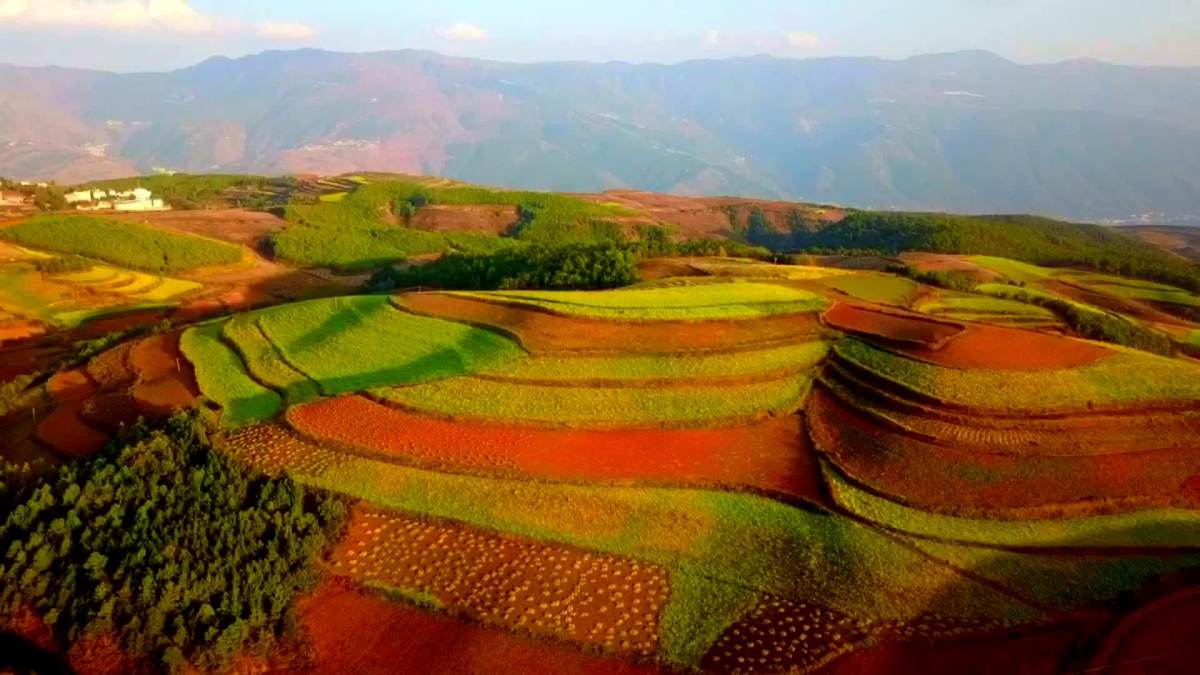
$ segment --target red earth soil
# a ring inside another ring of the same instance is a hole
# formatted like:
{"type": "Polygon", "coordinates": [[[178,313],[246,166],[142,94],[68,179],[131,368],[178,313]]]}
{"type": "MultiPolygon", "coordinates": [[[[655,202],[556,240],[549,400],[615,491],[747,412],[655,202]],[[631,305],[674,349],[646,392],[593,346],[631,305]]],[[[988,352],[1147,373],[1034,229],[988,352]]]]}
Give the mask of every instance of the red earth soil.
{"type": "Polygon", "coordinates": [[[298,603],[298,617],[312,647],[314,663],[310,672],[336,674],[355,673],[363,675],[403,672],[422,673],[428,675],[490,675],[501,672],[529,675],[557,675],[561,673],[577,673],[581,675],[648,675],[657,671],[620,660],[583,654],[569,647],[538,642],[526,638],[428,613],[404,604],[388,602],[375,595],[357,589],[344,580],[329,580],[298,603]]]}
{"type": "Polygon", "coordinates": [[[42,341],[36,341],[16,347],[6,347],[0,350],[0,381],[7,381],[20,375],[44,370],[50,367],[69,351],[69,347],[62,341],[52,338],[42,341]]]}
{"type": "Polygon", "coordinates": [[[70,457],[87,455],[102,448],[107,441],[107,436],[87,424],[82,417],[82,411],[85,400],[95,392],[95,385],[81,368],[58,373],[49,380],[48,388],[56,404],[54,411],[39,424],[35,433],[36,439],[62,455],[70,457]]]}
{"type": "Polygon", "coordinates": [[[171,310],[167,309],[159,309],[155,310],[139,310],[103,317],[86,322],[69,334],[72,341],[97,339],[113,332],[121,332],[131,327],[157,323],[170,314],[171,310]]]}
{"type": "Polygon", "coordinates": [[[367,454],[471,471],[514,474],[561,480],[694,484],[751,488],[819,501],[821,493],[815,465],[800,415],[788,415],[747,426],[708,430],[584,431],[540,429],[505,425],[466,423],[430,418],[386,406],[359,396],[344,396],[295,407],[287,413],[288,422],[301,433],[324,441],[344,444],[367,454]]]}
{"type": "Polygon", "coordinates": [[[553,352],[647,354],[694,351],[744,349],[751,345],[783,341],[795,341],[820,334],[822,330],[815,313],[773,316],[739,321],[707,321],[699,326],[695,323],[672,321],[632,323],[565,317],[506,304],[437,293],[410,293],[402,296],[402,305],[417,313],[440,318],[490,325],[514,334],[526,349],[539,353],[553,352]]]}
{"type": "Polygon", "coordinates": [[[933,641],[886,642],[841,656],[816,672],[820,675],[886,675],[916,673],[927,675],[1058,675],[1064,672],[1091,672],[1071,669],[1068,665],[1074,657],[1079,645],[1087,636],[1088,630],[1075,623],[1065,623],[1043,628],[1028,629],[1006,635],[933,641]]]}
{"type": "Polygon", "coordinates": [[[152,336],[140,341],[131,350],[129,359],[139,379],[130,392],[140,408],[150,414],[167,414],[176,409],[190,406],[200,394],[195,380],[192,364],[179,352],[180,331],[152,336]]]}
{"type": "Polygon", "coordinates": [[[904,345],[896,346],[895,350],[910,357],[948,368],[969,369],[1018,370],[1063,369],[1086,366],[1115,353],[1108,348],[1082,340],[1040,332],[982,324],[972,324],[964,332],[937,349],[928,349],[904,345]]]}
{"type": "Polygon", "coordinates": [[[935,320],[913,314],[906,314],[891,310],[886,311],[838,302],[831,306],[821,317],[831,327],[853,334],[882,339],[890,343],[906,343],[938,350],[965,330],[964,324],[935,320]]]}
{"type": "Polygon", "coordinates": [[[460,232],[475,232],[498,235],[506,234],[519,220],[518,208],[511,206],[474,205],[426,205],[419,209],[411,218],[409,226],[420,230],[460,232]]]}
{"type": "Polygon", "coordinates": [[[1040,448],[1026,455],[1018,451],[989,452],[987,448],[972,449],[957,443],[935,444],[905,435],[863,417],[818,385],[809,397],[805,412],[814,443],[846,474],[875,491],[914,507],[961,516],[992,517],[1002,512],[1009,518],[1042,518],[1126,510],[1128,505],[1196,507],[1196,495],[1185,488],[1186,477],[1200,473],[1200,457],[1189,444],[1173,444],[1156,436],[1153,426],[1146,430],[1145,442],[1109,455],[1056,455],[1053,448],[1040,448]]]}
{"type": "Polygon", "coordinates": [[[1092,666],[1086,672],[1102,673],[1106,675],[1154,675],[1168,673],[1195,673],[1200,664],[1200,588],[1193,587],[1152,602],[1125,618],[1107,638],[1095,656],[1092,666]]]}
{"type": "Polygon", "coordinates": [[[155,226],[163,229],[172,230],[253,246],[267,235],[286,227],[285,221],[267,212],[232,209],[213,210],[186,210],[129,214],[112,214],[105,217],[155,226]]]}
{"type": "Polygon", "coordinates": [[[598,195],[579,195],[590,201],[616,203],[646,214],[623,219],[635,223],[667,225],[684,237],[727,237],[731,231],[730,209],[736,213],[739,225],[744,225],[754,210],[759,210],[774,229],[784,233],[788,232],[794,214],[798,213],[806,220],[817,222],[837,222],[845,216],[843,209],[831,206],[729,197],[689,197],[633,190],[611,190],[598,195]]]}
{"type": "Polygon", "coordinates": [[[439,606],[477,621],[532,635],[586,645],[609,654],[650,657],[657,652],[660,611],[668,595],[667,572],[656,565],[527,538],[480,530],[450,522],[430,521],[370,507],[361,507],[354,510],[347,533],[329,558],[333,570],[354,580],[436,597],[439,606]]]}

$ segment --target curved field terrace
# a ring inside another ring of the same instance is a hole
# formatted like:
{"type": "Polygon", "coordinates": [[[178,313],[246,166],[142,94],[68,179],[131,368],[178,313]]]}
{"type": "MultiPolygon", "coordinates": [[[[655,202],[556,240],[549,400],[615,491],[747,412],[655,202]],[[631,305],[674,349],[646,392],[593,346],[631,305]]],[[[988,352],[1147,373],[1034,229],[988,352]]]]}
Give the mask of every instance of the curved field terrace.
{"type": "MultiPolygon", "coordinates": [[[[948,290],[887,273],[681,257],[643,266],[667,277],[611,291],[433,291],[330,297],[280,304],[126,336],[25,389],[12,422],[57,461],[97,452],[126,425],[197,407],[218,452],[234,466],[281,479],[277,484],[339,496],[348,516],[319,555],[295,608],[295,629],[267,652],[238,655],[238,669],[331,672],[850,673],[1079,672],[1130,667],[1188,641],[1200,563],[1200,365],[1184,356],[1082,338],[1062,311],[1015,298],[1024,288],[1048,295],[1062,279],[1139,303],[1177,292],[998,259],[933,254],[903,258],[923,273],[964,274],[995,289],[948,290]]],[[[95,268],[78,272],[71,283],[143,294],[170,287],[152,271],[123,276],[95,268]]],[[[339,196],[319,203],[324,211],[353,199],[339,196]]],[[[352,194],[357,181],[345,177],[336,192],[352,194]]]]}

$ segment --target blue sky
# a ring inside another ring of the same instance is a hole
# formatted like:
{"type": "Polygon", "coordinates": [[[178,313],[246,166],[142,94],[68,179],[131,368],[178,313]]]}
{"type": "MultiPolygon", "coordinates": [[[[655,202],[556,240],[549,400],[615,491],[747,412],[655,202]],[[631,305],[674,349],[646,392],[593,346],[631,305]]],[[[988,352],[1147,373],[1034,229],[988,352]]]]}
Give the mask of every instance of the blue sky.
{"type": "Polygon", "coordinates": [[[381,0],[0,0],[0,62],[28,65],[66,65],[118,70],[163,70],[189,65],[214,54],[237,56],[275,48],[317,47],[351,52],[417,47],[457,55],[520,61],[578,59],[670,62],[765,53],[792,57],[867,55],[900,58],[916,54],[974,48],[987,49],[1020,62],[1043,62],[1085,57],[1124,63],[1200,65],[1200,0],[617,0],[476,0],[432,2],[381,0]]]}

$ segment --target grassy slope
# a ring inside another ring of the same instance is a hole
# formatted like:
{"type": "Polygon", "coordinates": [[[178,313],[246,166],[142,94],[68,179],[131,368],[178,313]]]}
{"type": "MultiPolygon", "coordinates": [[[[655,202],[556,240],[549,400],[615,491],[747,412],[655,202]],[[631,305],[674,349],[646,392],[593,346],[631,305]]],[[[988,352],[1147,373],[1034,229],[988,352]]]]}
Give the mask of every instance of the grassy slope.
{"type": "Polygon", "coordinates": [[[280,411],[282,402],[278,394],[259,385],[247,372],[241,358],[221,340],[222,323],[213,323],[188,329],[181,338],[181,350],[195,368],[197,381],[203,394],[223,408],[222,422],[227,426],[235,427],[272,417],[280,411]]]}
{"type": "Polygon", "coordinates": [[[647,320],[692,320],[749,318],[778,314],[816,311],[826,306],[826,301],[818,295],[802,290],[754,282],[735,282],[669,287],[620,289],[612,291],[500,291],[483,293],[465,292],[460,293],[472,297],[529,304],[566,314],[592,318],[647,320]]]}
{"type": "Polygon", "coordinates": [[[857,274],[832,277],[825,281],[825,285],[843,292],[852,297],[883,304],[905,307],[920,287],[917,283],[909,279],[893,275],[865,272],[857,274]]]}
{"type": "Polygon", "coordinates": [[[234,245],[192,235],[167,232],[127,222],[86,216],[42,216],[0,229],[0,238],[31,246],[88,257],[136,270],[159,273],[171,273],[189,270],[197,267],[238,262],[242,257],[242,250],[234,245]]]}
{"type": "Polygon", "coordinates": [[[837,342],[835,349],[839,355],[918,392],[952,402],[975,407],[1000,410],[1051,410],[1059,408],[1077,408],[1090,404],[1128,404],[1179,401],[1200,401],[1200,367],[1186,362],[1113,346],[1118,353],[1090,365],[1066,370],[1020,371],[963,370],[944,368],[896,355],[851,338],[837,342]]]}
{"type": "Polygon", "coordinates": [[[255,379],[281,394],[289,405],[295,405],[320,397],[320,386],[286,363],[275,348],[262,333],[257,322],[257,313],[249,313],[236,316],[225,323],[221,334],[238,352],[250,373],[255,379]]]}
{"type": "Polygon", "coordinates": [[[819,362],[828,353],[828,342],[814,341],[740,352],[705,355],[585,357],[537,357],[518,361],[488,372],[489,375],[528,380],[556,380],[567,382],[574,380],[629,380],[707,378],[771,373],[779,370],[808,368],[819,362]]]}
{"type": "Polygon", "coordinates": [[[754,417],[766,413],[778,415],[793,412],[801,406],[811,384],[811,376],[802,374],[769,381],[743,385],[648,387],[553,387],[490,381],[467,377],[447,379],[415,386],[372,390],[373,395],[405,407],[436,415],[509,421],[538,425],[562,425],[581,428],[634,427],[697,427],[754,417]]]}
{"type": "Polygon", "coordinates": [[[390,304],[388,296],[358,296],[301,302],[262,311],[258,317],[258,325],[289,365],[319,383],[324,394],[333,394],[389,385],[408,384],[461,375],[477,370],[494,367],[524,355],[515,342],[491,332],[452,322],[416,316],[399,311],[390,304]]]}

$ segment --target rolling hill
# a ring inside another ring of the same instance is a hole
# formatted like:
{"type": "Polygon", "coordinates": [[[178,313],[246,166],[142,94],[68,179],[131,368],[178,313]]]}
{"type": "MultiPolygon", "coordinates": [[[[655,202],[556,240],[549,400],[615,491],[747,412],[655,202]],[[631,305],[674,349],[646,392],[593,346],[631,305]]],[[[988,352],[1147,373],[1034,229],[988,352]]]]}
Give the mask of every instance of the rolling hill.
{"type": "Polygon", "coordinates": [[[174,72],[121,74],[65,69],[0,66],[0,174],[74,182],[161,169],[264,174],[382,170],[439,175],[500,186],[577,191],[630,188],[687,194],[737,194],[851,204],[862,207],[987,212],[1030,212],[1081,219],[1116,218],[1154,211],[1177,217],[1200,212],[1200,69],[1121,66],[1089,61],[1023,66],[982,51],[932,55],[893,61],[870,58],[787,59],[760,57],[663,65],[616,63],[499,63],[410,51],[352,54],[303,50],[270,52],[238,59],[217,58],[174,72]]]}

